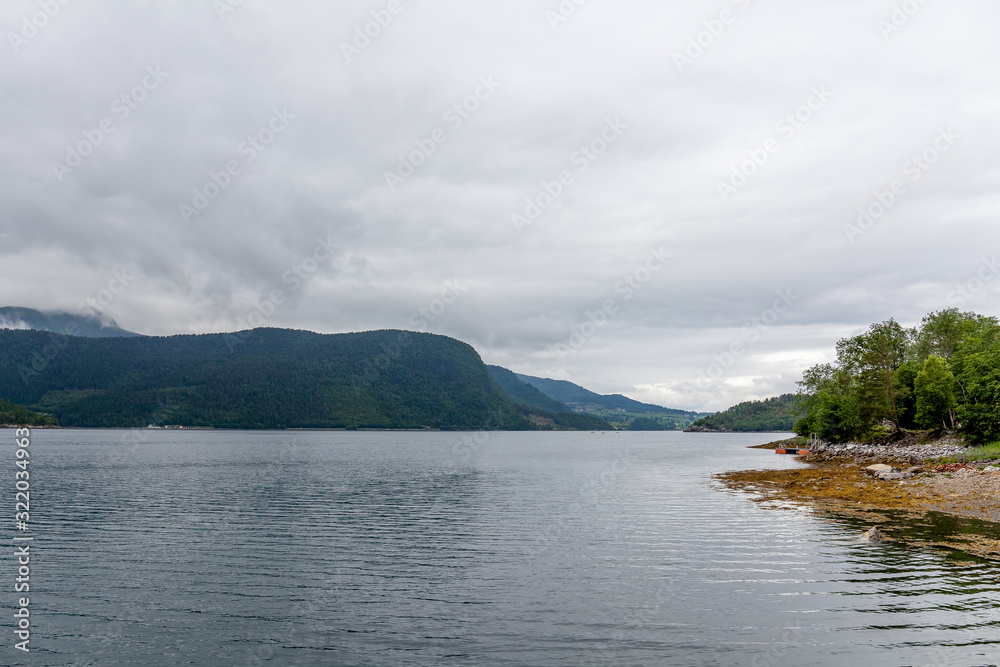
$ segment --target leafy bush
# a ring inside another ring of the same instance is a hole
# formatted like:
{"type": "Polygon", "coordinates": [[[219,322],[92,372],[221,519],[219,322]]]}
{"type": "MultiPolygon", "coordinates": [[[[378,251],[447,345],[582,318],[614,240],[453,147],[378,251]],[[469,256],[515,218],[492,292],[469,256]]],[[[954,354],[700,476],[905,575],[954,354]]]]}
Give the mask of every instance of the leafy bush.
{"type": "Polygon", "coordinates": [[[905,329],[892,320],[872,325],[867,332],[838,342],[836,363],[814,366],[804,373],[799,392],[805,414],[794,426],[801,436],[816,433],[825,440],[840,442],[852,440],[882,442],[907,429],[925,428],[940,429],[958,427],[968,441],[978,445],[1000,440],[1000,325],[995,318],[950,309],[927,315],[919,327],[905,329]]]}

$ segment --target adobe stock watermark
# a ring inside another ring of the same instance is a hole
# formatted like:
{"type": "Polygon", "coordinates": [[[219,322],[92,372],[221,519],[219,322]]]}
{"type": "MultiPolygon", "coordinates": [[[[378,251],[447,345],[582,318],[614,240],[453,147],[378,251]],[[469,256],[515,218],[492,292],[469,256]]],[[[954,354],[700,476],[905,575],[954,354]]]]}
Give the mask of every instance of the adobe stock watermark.
{"type": "MultiPolygon", "coordinates": [[[[622,658],[619,654],[619,645],[633,641],[641,641],[641,633],[660,623],[663,605],[669,606],[675,596],[677,587],[674,578],[670,576],[660,579],[660,584],[653,598],[652,603],[642,607],[623,610],[620,617],[608,616],[605,625],[617,628],[610,634],[611,643],[594,646],[588,652],[588,656],[580,663],[581,667],[616,665],[622,664],[622,658]]],[[[643,597],[637,595],[632,597],[634,605],[644,601],[643,597]]],[[[648,589],[644,589],[640,595],[645,596],[648,589]]]]}
{"type": "Polygon", "coordinates": [[[754,655],[749,662],[750,667],[775,667],[788,664],[787,659],[788,647],[801,645],[806,629],[798,624],[786,629],[782,634],[779,641],[772,642],[765,653],[754,655]]]}
{"type": "MultiPolygon", "coordinates": [[[[593,507],[600,506],[619,481],[619,477],[632,471],[636,463],[626,444],[623,452],[620,447],[616,452],[616,458],[606,471],[592,478],[579,487],[577,500],[567,508],[568,512],[579,512],[588,506],[593,507]]],[[[565,532],[569,526],[568,515],[564,514],[548,522],[544,529],[536,532],[533,541],[521,548],[527,560],[531,561],[543,555],[565,532]]]]}
{"type": "Polygon", "coordinates": [[[886,42],[891,35],[899,31],[927,4],[928,0],[904,0],[902,3],[893,5],[891,14],[888,19],[879,19],[876,25],[886,42]]]}
{"type": "Polygon", "coordinates": [[[985,289],[986,285],[994,280],[1000,273],[1000,264],[997,259],[997,255],[995,254],[990,257],[983,257],[981,264],[973,276],[950,292],[947,297],[948,303],[960,308],[980,294],[985,289]]]}
{"type": "Polygon", "coordinates": [[[469,293],[470,289],[460,284],[458,279],[446,280],[438,296],[433,299],[424,307],[419,308],[409,319],[409,324],[416,332],[426,332],[431,324],[437,321],[447,310],[450,305],[454,303],[462,296],[469,293]]]}
{"type": "MultiPolygon", "coordinates": [[[[604,300],[599,308],[586,311],[584,321],[570,328],[570,335],[566,343],[556,344],[556,350],[564,361],[571,352],[581,350],[590,339],[597,335],[600,329],[609,323],[610,319],[617,314],[620,306],[617,297],[604,300]]],[[[615,294],[621,295],[621,302],[628,302],[652,279],[653,275],[664,267],[670,257],[662,247],[655,249],[650,249],[646,260],[631,272],[624,275],[614,286],[615,294]]]]}
{"type": "Polygon", "coordinates": [[[375,10],[371,12],[372,20],[355,28],[353,41],[349,42],[341,42],[340,47],[342,53],[349,64],[373,43],[392,23],[395,17],[402,12],[404,8],[399,0],[390,0],[384,9],[375,10]]]}
{"type": "Polygon", "coordinates": [[[464,125],[481,107],[483,102],[489,100],[502,85],[492,75],[480,77],[477,87],[468,96],[448,107],[442,115],[442,119],[448,126],[448,130],[438,127],[431,131],[428,137],[414,140],[415,148],[407,154],[398,156],[398,163],[395,171],[385,171],[386,184],[393,193],[437,152],[439,146],[445,143],[449,138],[449,131],[454,132],[464,125]]]}
{"type": "Polygon", "coordinates": [[[209,170],[209,178],[203,186],[194,188],[191,200],[179,205],[180,216],[186,224],[190,224],[193,217],[200,216],[232,183],[234,178],[242,174],[245,168],[252,163],[289,127],[290,121],[297,118],[284,107],[280,109],[275,108],[269,121],[259,130],[237,146],[236,153],[242,160],[235,159],[228,161],[220,171],[209,170]]]}
{"type": "MultiPolygon", "coordinates": [[[[259,509],[254,499],[271,495],[281,480],[287,478],[288,472],[301,466],[306,447],[295,440],[283,441],[279,449],[262,461],[254,461],[241,476],[240,492],[232,501],[219,508],[221,512],[216,513],[214,525],[245,526],[253,523],[259,509]]],[[[228,658],[225,664],[235,666],[258,667],[273,659],[279,664],[296,664],[281,651],[293,645],[300,632],[309,631],[303,621],[314,620],[318,612],[327,607],[335,592],[321,587],[330,583],[331,579],[317,580],[291,609],[299,618],[272,625],[267,633],[256,637],[256,647],[248,643],[239,650],[241,654],[228,658]]],[[[325,573],[340,576],[343,569],[336,567],[325,573]]]]}
{"type": "MultiPolygon", "coordinates": [[[[881,219],[882,219],[908,190],[905,179],[896,179],[889,184],[886,190],[875,191],[873,202],[858,209],[858,217],[855,224],[845,224],[843,228],[848,242],[853,245],[857,237],[865,234],[881,219]]],[[[903,176],[913,183],[917,182],[944,154],[948,152],[961,137],[950,127],[938,129],[938,134],[931,145],[905,162],[902,167],[903,176]]]]}
{"type": "MultiPolygon", "coordinates": [[[[525,228],[530,226],[540,219],[543,213],[553,206],[563,195],[568,188],[575,184],[576,178],[571,170],[562,170],[552,181],[542,181],[540,190],[536,195],[526,198],[524,210],[511,214],[511,220],[518,233],[522,233],[525,228]]],[[[601,132],[589,142],[581,146],[571,154],[569,161],[571,165],[576,167],[578,173],[583,173],[606,153],[610,147],[620,139],[623,133],[629,126],[621,121],[620,117],[606,119],[605,124],[601,132]]]]}
{"type": "Polygon", "coordinates": [[[459,283],[459,279],[446,280],[436,297],[432,298],[426,305],[415,310],[408,319],[409,324],[417,330],[416,332],[401,331],[392,342],[383,344],[381,353],[363,362],[364,369],[361,375],[355,382],[358,387],[368,386],[377,380],[380,375],[402,356],[403,352],[412,344],[415,336],[427,332],[431,324],[437,322],[460,297],[472,291],[459,283]]]}
{"type": "Polygon", "coordinates": [[[445,466],[448,471],[453,472],[461,465],[469,465],[472,461],[473,457],[478,454],[489,441],[490,437],[490,432],[482,429],[475,432],[466,434],[462,437],[461,441],[457,442],[451,447],[450,452],[453,458],[449,458],[445,466]]]}
{"type": "MultiPolygon", "coordinates": [[[[341,253],[341,246],[334,241],[332,234],[328,234],[327,238],[318,237],[311,253],[291,266],[282,276],[282,283],[289,286],[288,292],[296,292],[309,280],[317,274],[322,265],[330,262],[341,253]]],[[[234,351],[235,347],[250,338],[252,330],[262,326],[272,318],[279,308],[287,302],[287,295],[284,289],[277,288],[271,290],[263,300],[258,300],[254,308],[244,317],[238,318],[237,323],[239,331],[225,335],[225,340],[230,352],[234,351]]]]}
{"type": "Polygon", "coordinates": [[[136,278],[129,267],[125,267],[119,270],[112,271],[112,276],[105,287],[100,290],[92,297],[87,298],[78,306],[78,310],[81,314],[99,318],[103,315],[103,311],[114,302],[117,297],[125,291],[136,278]]]}
{"type": "MultiPolygon", "coordinates": [[[[780,141],[770,136],[761,147],[750,149],[745,160],[738,165],[733,165],[728,181],[717,181],[716,188],[723,202],[728,202],[730,196],[734,194],[741,188],[769,161],[770,156],[778,152],[781,146],[780,141]]],[[[809,96],[803,104],[780,118],[774,126],[784,140],[789,140],[813,118],[815,113],[824,107],[833,95],[824,84],[812,88],[809,96]]]]}
{"type": "Polygon", "coordinates": [[[217,16],[220,20],[224,20],[238,9],[243,6],[244,0],[212,0],[212,6],[215,11],[217,16]]]}
{"type": "Polygon", "coordinates": [[[553,32],[557,31],[560,25],[568,21],[571,17],[575,15],[579,8],[588,2],[588,0],[562,0],[554,10],[546,10],[545,17],[549,24],[550,28],[553,32]]]}
{"type": "MultiPolygon", "coordinates": [[[[36,377],[46,370],[53,361],[60,356],[69,344],[67,337],[80,337],[83,332],[77,323],[72,321],[64,326],[64,334],[48,333],[49,343],[34,352],[28,364],[19,363],[17,369],[26,386],[30,383],[31,378],[36,377]]],[[[135,279],[128,266],[119,270],[112,271],[112,276],[107,285],[91,297],[86,298],[77,308],[82,316],[100,320],[103,315],[103,310],[122,294],[135,279]]]]}
{"type": "Polygon", "coordinates": [[[38,0],[39,11],[35,12],[29,16],[22,17],[19,29],[16,33],[12,31],[8,33],[8,39],[14,54],[19,54],[22,48],[39,35],[42,30],[48,26],[53,19],[61,13],[63,7],[67,6],[72,0],[38,0]]]}
{"type": "Polygon", "coordinates": [[[117,128],[116,121],[121,122],[127,120],[140,105],[147,100],[152,92],[158,89],[169,74],[161,70],[160,65],[146,67],[145,74],[138,84],[112,101],[109,109],[114,116],[102,119],[95,128],[82,131],[83,138],[74,145],[67,145],[65,149],[65,157],[63,161],[53,161],[52,168],[57,179],[60,183],[86,160],[117,128]]]}
{"type": "MultiPolygon", "coordinates": [[[[476,459],[489,443],[491,438],[491,432],[485,428],[476,431],[463,433],[460,440],[453,443],[449,450],[447,459],[443,465],[445,472],[451,474],[457,473],[462,468],[472,466],[476,459]]],[[[486,420],[487,429],[490,424],[502,422],[503,416],[499,411],[491,410],[486,420]]]]}
{"type": "MultiPolygon", "coordinates": [[[[710,19],[703,22],[704,29],[700,31],[694,36],[688,39],[686,47],[681,51],[675,51],[672,55],[679,72],[683,74],[685,67],[693,64],[697,60],[722,37],[726,30],[737,21],[739,14],[730,9],[723,9],[716,18],[710,19]]],[[[752,5],[752,0],[730,0],[742,11],[746,10],[752,5]]]]}
{"type": "Polygon", "coordinates": [[[789,289],[775,291],[776,297],[770,307],[766,308],[757,316],[750,318],[741,329],[739,338],[732,341],[726,349],[719,353],[713,355],[713,362],[703,369],[697,371],[698,377],[693,387],[690,383],[681,384],[681,389],[687,400],[696,399],[698,391],[706,392],[730,370],[735,367],[737,363],[748,351],[749,346],[759,341],[763,334],[776,324],[800,299],[789,289]]]}

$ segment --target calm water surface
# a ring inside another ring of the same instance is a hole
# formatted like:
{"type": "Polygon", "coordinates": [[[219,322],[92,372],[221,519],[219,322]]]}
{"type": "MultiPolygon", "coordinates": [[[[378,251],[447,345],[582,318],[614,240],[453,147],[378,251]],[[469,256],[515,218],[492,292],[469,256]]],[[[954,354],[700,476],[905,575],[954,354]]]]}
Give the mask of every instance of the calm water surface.
{"type": "MultiPolygon", "coordinates": [[[[651,433],[412,433],[34,431],[32,449],[32,654],[16,652],[10,619],[0,664],[65,665],[832,665],[927,665],[960,667],[1000,663],[1000,567],[937,550],[860,544],[856,537],[865,528],[798,510],[768,511],[718,488],[709,476],[722,470],[799,465],[792,460],[745,446],[775,439],[766,435],[651,433]]],[[[13,612],[14,558],[6,558],[3,607],[13,612]]],[[[13,496],[13,431],[0,431],[9,441],[7,496],[13,496]]]]}

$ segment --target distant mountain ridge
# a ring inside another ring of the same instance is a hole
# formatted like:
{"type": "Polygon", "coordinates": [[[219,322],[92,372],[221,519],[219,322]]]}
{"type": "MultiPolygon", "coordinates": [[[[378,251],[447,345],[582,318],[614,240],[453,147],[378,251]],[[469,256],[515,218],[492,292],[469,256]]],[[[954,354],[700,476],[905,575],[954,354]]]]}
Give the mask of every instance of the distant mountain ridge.
{"type": "Polygon", "coordinates": [[[619,394],[601,395],[568,381],[543,378],[521,374],[516,374],[519,379],[537,389],[543,394],[554,400],[564,404],[575,410],[590,411],[595,408],[644,413],[651,413],[696,419],[706,414],[643,403],[619,394]]]}
{"type": "Polygon", "coordinates": [[[537,388],[520,380],[515,373],[502,367],[491,365],[487,367],[492,378],[523,411],[529,419],[540,426],[555,428],[583,430],[612,430],[613,428],[608,422],[597,416],[574,412],[567,406],[541,393],[537,388]]]}
{"type": "Polygon", "coordinates": [[[20,307],[0,307],[0,329],[47,331],[53,333],[75,336],[95,338],[108,337],[135,337],[141,335],[120,328],[112,318],[56,311],[52,312],[44,312],[33,309],[20,307]]]}
{"type": "Polygon", "coordinates": [[[545,395],[534,386],[521,380],[518,375],[503,367],[492,365],[487,366],[491,375],[513,400],[527,407],[554,413],[571,412],[570,407],[545,395]]]}

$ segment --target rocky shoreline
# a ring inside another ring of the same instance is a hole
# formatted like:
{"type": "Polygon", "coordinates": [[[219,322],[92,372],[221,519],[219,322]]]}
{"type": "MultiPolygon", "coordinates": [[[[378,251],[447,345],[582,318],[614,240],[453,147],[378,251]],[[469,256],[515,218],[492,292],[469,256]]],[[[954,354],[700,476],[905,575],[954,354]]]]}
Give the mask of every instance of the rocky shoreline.
{"type": "Polygon", "coordinates": [[[810,447],[810,453],[803,458],[806,462],[814,463],[834,461],[851,461],[855,463],[876,462],[900,462],[914,464],[921,464],[930,459],[958,456],[966,450],[963,442],[955,437],[930,443],[921,443],[909,441],[881,445],[852,443],[842,444],[819,443],[810,447]]]}
{"type": "Polygon", "coordinates": [[[714,476],[726,490],[746,494],[763,506],[774,509],[802,506],[857,520],[879,529],[879,539],[945,547],[992,560],[1000,560],[1000,542],[995,537],[1000,521],[1000,461],[980,461],[965,463],[943,463],[939,459],[960,456],[966,449],[958,438],[948,438],[931,443],[905,442],[882,445],[851,444],[835,445],[824,443],[812,446],[810,453],[796,459],[810,464],[782,470],[754,470],[725,473],[714,476]],[[973,523],[983,522],[979,530],[964,529],[934,541],[912,538],[912,525],[926,522],[936,512],[973,523]]]}

